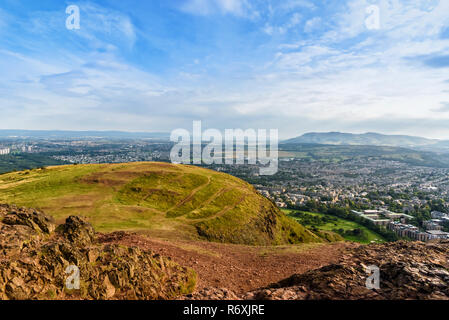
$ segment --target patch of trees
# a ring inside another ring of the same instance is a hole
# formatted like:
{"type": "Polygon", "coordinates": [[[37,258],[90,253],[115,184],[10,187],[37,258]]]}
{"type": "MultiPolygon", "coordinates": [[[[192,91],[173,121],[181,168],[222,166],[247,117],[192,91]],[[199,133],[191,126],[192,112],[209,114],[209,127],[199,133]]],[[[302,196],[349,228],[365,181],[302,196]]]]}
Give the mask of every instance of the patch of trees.
{"type": "Polygon", "coordinates": [[[368,239],[368,235],[367,234],[363,229],[359,228],[357,228],[345,230],[341,228],[337,229],[333,229],[332,231],[337,233],[341,235],[343,237],[348,237],[348,236],[352,237],[356,237],[359,239],[366,240],[368,239]]]}

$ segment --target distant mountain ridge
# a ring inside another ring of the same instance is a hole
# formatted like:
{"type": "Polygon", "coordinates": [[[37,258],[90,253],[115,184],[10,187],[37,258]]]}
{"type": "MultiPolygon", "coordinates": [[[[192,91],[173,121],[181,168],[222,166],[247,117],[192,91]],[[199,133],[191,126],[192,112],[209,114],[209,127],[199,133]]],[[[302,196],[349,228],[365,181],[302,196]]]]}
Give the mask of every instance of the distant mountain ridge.
{"type": "Polygon", "coordinates": [[[81,131],[59,130],[32,130],[10,129],[0,129],[0,138],[23,138],[58,139],[67,139],[90,138],[100,138],[123,139],[164,139],[168,140],[170,136],[170,133],[162,132],[137,132],[115,131],[81,131]]]}
{"type": "Polygon", "coordinates": [[[399,135],[387,135],[369,132],[363,134],[359,134],[336,132],[313,132],[309,133],[306,133],[301,136],[283,141],[282,143],[306,143],[317,144],[340,145],[362,145],[385,146],[421,148],[426,147],[440,147],[442,148],[447,147],[448,141],[444,141],[435,139],[429,139],[415,136],[399,135]]]}

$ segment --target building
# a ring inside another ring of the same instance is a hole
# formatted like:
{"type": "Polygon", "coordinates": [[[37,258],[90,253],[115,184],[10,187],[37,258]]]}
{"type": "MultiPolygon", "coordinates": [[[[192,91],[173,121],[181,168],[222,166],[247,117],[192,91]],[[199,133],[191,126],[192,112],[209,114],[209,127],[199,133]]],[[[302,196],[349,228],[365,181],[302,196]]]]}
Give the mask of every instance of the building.
{"type": "Polygon", "coordinates": [[[409,220],[413,219],[413,216],[408,215],[403,213],[395,213],[388,210],[383,209],[381,210],[365,210],[362,212],[351,210],[351,212],[359,216],[368,220],[377,225],[384,226],[386,227],[391,221],[399,220],[404,223],[409,220]]]}
{"type": "Polygon", "coordinates": [[[3,148],[5,149],[0,149],[0,155],[6,155],[10,153],[10,148],[3,148]]]}
{"type": "Polygon", "coordinates": [[[287,206],[284,202],[280,201],[276,201],[275,203],[277,207],[282,208],[287,207],[287,206]]]}
{"type": "Polygon", "coordinates": [[[428,230],[427,233],[431,235],[431,239],[449,239],[449,233],[438,230],[428,230]]]}
{"type": "Polygon", "coordinates": [[[440,219],[444,217],[448,217],[449,216],[445,213],[437,211],[432,211],[431,214],[432,219],[440,219]]]}
{"type": "Polygon", "coordinates": [[[376,225],[385,226],[387,226],[391,221],[392,220],[386,219],[376,219],[367,217],[366,219],[370,221],[376,225]]]}
{"type": "Polygon", "coordinates": [[[379,210],[364,210],[364,214],[367,215],[381,214],[383,212],[379,210]]]}
{"type": "Polygon", "coordinates": [[[416,240],[425,242],[431,239],[429,234],[426,232],[418,232],[416,236],[416,240]]]}
{"type": "Polygon", "coordinates": [[[31,146],[22,146],[21,150],[25,153],[26,152],[31,153],[33,151],[33,147],[31,146]]]}
{"type": "Polygon", "coordinates": [[[428,230],[424,232],[419,231],[418,227],[411,225],[398,222],[390,222],[388,225],[388,229],[394,231],[397,235],[401,237],[405,237],[409,238],[413,240],[424,241],[428,241],[434,239],[449,239],[449,233],[438,230],[428,230]]]}
{"type": "Polygon", "coordinates": [[[410,220],[414,218],[415,217],[402,213],[396,213],[389,211],[384,211],[383,214],[386,217],[392,219],[401,219],[410,220]]]}
{"type": "Polygon", "coordinates": [[[441,230],[444,228],[440,225],[439,221],[442,221],[438,219],[433,219],[431,220],[425,221],[424,220],[423,225],[426,230],[441,230]],[[436,220],[438,221],[433,221],[436,220]]]}

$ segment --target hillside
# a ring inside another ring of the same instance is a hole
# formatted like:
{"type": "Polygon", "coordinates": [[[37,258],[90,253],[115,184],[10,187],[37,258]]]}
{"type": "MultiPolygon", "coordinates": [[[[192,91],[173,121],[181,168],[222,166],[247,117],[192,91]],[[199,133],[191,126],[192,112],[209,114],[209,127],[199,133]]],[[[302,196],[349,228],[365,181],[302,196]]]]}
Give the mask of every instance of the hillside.
{"type": "Polygon", "coordinates": [[[244,181],[226,174],[191,166],[150,162],[142,163],[59,166],[0,175],[0,202],[41,209],[61,222],[71,215],[84,215],[98,231],[105,232],[123,230],[140,231],[153,236],[170,239],[206,239],[212,241],[256,245],[266,245],[325,241],[317,235],[285,216],[270,201],[258,194],[252,186],[244,181]]]}
{"type": "Polygon", "coordinates": [[[335,132],[317,133],[313,132],[304,134],[301,136],[284,141],[283,143],[313,143],[318,144],[341,145],[369,145],[384,146],[407,147],[414,147],[429,146],[437,143],[439,140],[428,139],[420,137],[401,135],[387,135],[376,133],[370,133],[358,134],[335,132]]]}

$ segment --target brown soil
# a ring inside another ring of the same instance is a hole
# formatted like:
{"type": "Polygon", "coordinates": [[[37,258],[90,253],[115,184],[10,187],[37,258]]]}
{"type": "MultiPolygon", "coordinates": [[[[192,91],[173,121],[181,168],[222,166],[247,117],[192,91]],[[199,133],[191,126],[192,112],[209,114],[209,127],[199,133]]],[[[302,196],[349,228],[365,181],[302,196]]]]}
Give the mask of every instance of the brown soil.
{"type": "Polygon", "coordinates": [[[169,257],[183,266],[190,267],[198,273],[197,291],[207,287],[220,287],[229,289],[239,294],[262,287],[281,280],[294,274],[300,274],[333,263],[337,263],[347,249],[358,246],[352,243],[308,244],[289,246],[267,247],[256,247],[198,241],[173,240],[167,241],[133,233],[116,232],[109,234],[99,234],[99,242],[116,243],[128,246],[135,246],[145,249],[149,249],[156,253],[169,257]]]}

